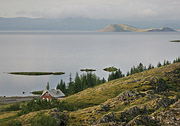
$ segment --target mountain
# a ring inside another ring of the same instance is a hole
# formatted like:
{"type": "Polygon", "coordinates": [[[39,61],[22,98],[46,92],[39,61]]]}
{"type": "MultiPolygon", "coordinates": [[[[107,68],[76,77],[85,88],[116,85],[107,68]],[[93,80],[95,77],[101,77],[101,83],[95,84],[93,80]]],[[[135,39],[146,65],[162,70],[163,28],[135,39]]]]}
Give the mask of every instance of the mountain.
{"type": "Polygon", "coordinates": [[[113,25],[106,26],[102,29],[98,31],[103,32],[173,32],[177,31],[171,28],[166,27],[160,28],[145,29],[139,29],[132,26],[127,25],[123,24],[111,24],[113,25]]]}
{"type": "Polygon", "coordinates": [[[37,18],[30,18],[18,17],[16,18],[0,18],[0,29],[1,31],[6,30],[96,30],[101,28],[109,24],[112,21],[106,20],[100,20],[84,18],[80,17],[76,18],[55,19],[37,18]]]}
{"type": "MultiPolygon", "coordinates": [[[[180,63],[176,63],[149,70],[118,79],[110,81],[92,88],[87,89],[71,96],[67,97],[62,100],[61,99],[62,103],[66,103],[66,108],[72,106],[76,108],[72,111],[64,111],[57,109],[53,109],[37,111],[38,109],[36,107],[35,112],[31,112],[27,114],[19,116],[14,116],[10,118],[5,118],[4,121],[16,119],[13,122],[17,121],[23,125],[39,124],[48,120],[47,124],[48,123],[57,121],[57,125],[63,125],[76,126],[81,125],[86,126],[90,125],[97,126],[111,126],[109,125],[118,126],[132,126],[137,125],[158,126],[162,125],[164,126],[168,126],[176,124],[180,126],[180,112],[179,114],[180,108],[180,63]]],[[[0,120],[1,124],[3,121],[1,118],[0,120]]],[[[8,112],[9,115],[12,112],[8,112]]]]}
{"type": "Polygon", "coordinates": [[[120,22],[123,24],[123,23],[127,24],[131,24],[134,26],[144,29],[144,28],[155,27],[162,27],[166,26],[171,27],[176,29],[180,28],[180,22],[178,21],[144,21],[126,20],[122,20],[102,19],[91,19],[82,17],[66,18],[62,19],[56,18],[58,19],[44,18],[28,18],[22,17],[10,18],[6,18],[0,17],[0,31],[13,30],[85,30],[90,30],[97,31],[97,30],[110,24],[116,24],[120,22]]]}

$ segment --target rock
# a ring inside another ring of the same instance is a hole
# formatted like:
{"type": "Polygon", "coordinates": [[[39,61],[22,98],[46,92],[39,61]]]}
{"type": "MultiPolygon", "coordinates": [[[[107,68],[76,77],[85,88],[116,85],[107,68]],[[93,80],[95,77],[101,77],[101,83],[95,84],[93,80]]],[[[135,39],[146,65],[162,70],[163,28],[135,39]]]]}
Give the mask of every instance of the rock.
{"type": "Polygon", "coordinates": [[[161,107],[165,107],[165,108],[169,107],[169,106],[177,101],[177,99],[161,98],[163,99],[158,99],[154,101],[157,103],[155,107],[153,108],[157,109],[161,107]]]}
{"type": "Polygon", "coordinates": [[[139,91],[140,90],[133,90],[135,91],[131,90],[129,91],[127,91],[122,93],[116,97],[116,99],[122,101],[126,101],[126,100],[131,98],[132,96],[134,98],[141,94],[139,91]]]}
{"type": "Polygon", "coordinates": [[[67,125],[67,120],[68,118],[66,114],[67,112],[66,111],[62,112],[61,112],[57,109],[53,109],[50,111],[50,115],[56,119],[58,124],[58,126],[63,126],[67,125]]]}
{"type": "Polygon", "coordinates": [[[163,112],[159,113],[157,117],[156,118],[162,125],[163,126],[179,126],[180,124],[180,115],[179,117],[180,113],[180,100],[178,101],[171,106],[172,107],[163,112]]]}
{"type": "Polygon", "coordinates": [[[100,118],[97,122],[98,124],[101,123],[115,122],[116,122],[116,118],[114,113],[112,112],[110,113],[109,113],[100,118]]]}
{"type": "Polygon", "coordinates": [[[125,111],[125,113],[127,113],[129,115],[139,115],[140,113],[140,109],[136,106],[134,107],[133,107],[125,111]]]}
{"type": "Polygon", "coordinates": [[[126,126],[142,125],[147,126],[159,126],[161,125],[157,122],[159,121],[157,121],[152,118],[148,116],[142,115],[140,115],[136,117],[127,124],[126,126]]]}
{"type": "Polygon", "coordinates": [[[100,110],[98,111],[108,111],[110,108],[110,104],[106,103],[108,104],[101,104],[100,106],[100,110]]]}

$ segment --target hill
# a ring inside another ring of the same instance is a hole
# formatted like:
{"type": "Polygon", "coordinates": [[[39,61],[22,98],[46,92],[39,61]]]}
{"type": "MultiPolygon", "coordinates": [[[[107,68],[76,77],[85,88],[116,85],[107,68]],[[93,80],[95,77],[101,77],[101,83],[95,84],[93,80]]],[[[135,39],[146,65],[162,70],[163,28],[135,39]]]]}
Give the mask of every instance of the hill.
{"type": "Polygon", "coordinates": [[[22,17],[6,18],[0,17],[0,31],[4,31],[21,30],[64,30],[80,30],[84,31],[91,30],[96,31],[110,24],[116,24],[120,22],[123,24],[124,23],[131,24],[134,26],[142,28],[157,27],[167,26],[170,27],[177,29],[180,28],[180,22],[178,21],[171,21],[173,20],[167,21],[162,20],[156,21],[147,21],[145,22],[140,20],[138,21],[130,20],[126,20],[100,19],[92,19],[83,17],[65,18],[30,18],[22,17]]]}
{"type": "Polygon", "coordinates": [[[21,122],[22,125],[36,124],[32,121],[42,120],[44,122],[46,117],[51,121],[56,120],[58,125],[98,125],[96,126],[105,125],[107,126],[112,125],[126,126],[141,125],[155,125],[157,126],[161,124],[166,126],[175,124],[179,125],[180,115],[179,110],[180,112],[180,63],[175,63],[170,65],[164,66],[146,71],[118,79],[102,84],[92,88],[87,89],[71,96],[67,97],[62,100],[68,105],[77,108],[73,111],[61,111],[58,109],[43,110],[29,113],[15,118],[15,120],[21,122]]]}
{"type": "Polygon", "coordinates": [[[168,27],[159,28],[145,29],[139,29],[132,26],[127,25],[123,24],[111,24],[113,25],[106,26],[102,29],[98,31],[103,32],[174,32],[177,31],[173,29],[168,27]]]}

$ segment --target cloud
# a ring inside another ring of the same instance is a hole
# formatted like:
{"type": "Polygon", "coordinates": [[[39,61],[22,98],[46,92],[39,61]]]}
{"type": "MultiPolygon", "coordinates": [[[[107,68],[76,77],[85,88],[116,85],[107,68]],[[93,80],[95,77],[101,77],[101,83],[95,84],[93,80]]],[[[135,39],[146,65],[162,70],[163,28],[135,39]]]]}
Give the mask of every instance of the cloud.
{"type": "Polygon", "coordinates": [[[145,15],[146,17],[153,16],[157,16],[158,14],[159,13],[151,9],[145,9],[141,11],[140,14],[140,15],[144,17],[145,15]]]}
{"type": "Polygon", "coordinates": [[[18,16],[23,17],[34,17],[53,18],[57,18],[78,17],[82,17],[104,19],[132,19],[136,18],[145,19],[149,18],[150,19],[156,19],[160,18],[165,19],[169,18],[170,19],[180,19],[179,15],[180,13],[180,9],[179,11],[180,4],[179,0],[153,0],[149,1],[145,0],[94,0],[35,0],[14,0],[10,2],[10,0],[5,0],[7,1],[0,4],[1,12],[4,12],[3,15],[0,12],[0,16],[14,17],[18,16]]]}

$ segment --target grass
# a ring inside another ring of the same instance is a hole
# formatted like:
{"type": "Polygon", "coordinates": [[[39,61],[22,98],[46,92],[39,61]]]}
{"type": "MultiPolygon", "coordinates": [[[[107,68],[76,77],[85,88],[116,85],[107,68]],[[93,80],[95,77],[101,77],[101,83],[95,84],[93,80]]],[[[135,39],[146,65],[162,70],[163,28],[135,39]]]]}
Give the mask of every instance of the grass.
{"type": "Polygon", "coordinates": [[[11,72],[7,74],[21,75],[35,76],[48,75],[61,75],[66,73],[63,72],[11,72]]]}
{"type": "MultiPolygon", "coordinates": [[[[110,105],[113,106],[113,101],[116,96],[122,92],[131,90],[136,89],[140,90],[140,92],[144,92],[155,89],[155,84],[158,78],[170,79],[172,78],[178,80],[179,78],[173,76],[175,70],[180,68],[180,63],[164,66],[139,73],[122,78],[111,81],[97,86],[92,88],[89,88],[76,94],[75,94],[64,99],[63,100],[70,104],[74,105],[75,106],[80,109],[79,111],[71,112],[70,111],[70,116],[71,118],[69,120],[72,124],[78,121],[83,122],[85,122],[82,120],[87,120],[91,115],[93,118],[92,114],[94,109],[98,109],[98,108],[100,104],[111,103],[110,105]],[[82,115],[79,114],[81,113],[82,115]],[[79,118],[82,117],[84,118],[79,118]]],[[[115,108],[111,109],[111,111],[117,112],[129,107],[135,105],[143,104],[149,101],[148,97],[142,97],[125,106],[122,105],[122,102],[118,102],[115,104],[117,104],[115,108]]],[[[178,86],[177,84],[176,86],[172,87],[170,93],[166,95],[172,96],[176,94],[178,86]]],[[[95,113],[98,115],[94,115],[94,118],[97,118],[91,121],[96,120],[105,113],[95,113]]]]}
{"type": "Polygon", "coordinates": [[[20,111],[9,111],[7,112],[0,112],[0,123],[1,121],[1,120],[7,118],[7,117],[11,117],[17,115],[17,113],[20,111]]]}
{"type": "Polygon", "coordinates": [[[0,126],[20,126],[20,122],[16,120],[18,117],[17,115],[19,111],[10,111],[6,112],[1,112],[0,115],[0,126]]]}

